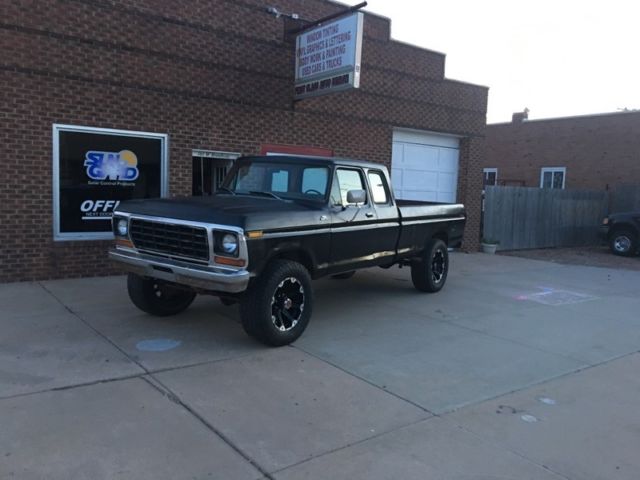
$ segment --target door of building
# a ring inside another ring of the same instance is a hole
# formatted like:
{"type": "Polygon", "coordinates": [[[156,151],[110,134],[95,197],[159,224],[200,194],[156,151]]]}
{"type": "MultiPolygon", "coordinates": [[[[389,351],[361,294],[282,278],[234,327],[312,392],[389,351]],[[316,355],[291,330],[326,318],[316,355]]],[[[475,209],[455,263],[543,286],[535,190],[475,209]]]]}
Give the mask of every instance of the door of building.
{"type": "Polygon", "coordinates": [[[452,203],[456,201],[457,191],[459,160],[459,137],[412,130],[394,130],[393,134],[392,157],[392,173],[391,178],[396,197],[400,199],[452,203]]]}
{"type": "Polygon", "coordinates": [[[209,196],[215,193],[222,184],[226,175],[234,160],[240,156],[238,153],[200,150],[193,150],[192,155],[192,195],[197,196],[209,196]]]}

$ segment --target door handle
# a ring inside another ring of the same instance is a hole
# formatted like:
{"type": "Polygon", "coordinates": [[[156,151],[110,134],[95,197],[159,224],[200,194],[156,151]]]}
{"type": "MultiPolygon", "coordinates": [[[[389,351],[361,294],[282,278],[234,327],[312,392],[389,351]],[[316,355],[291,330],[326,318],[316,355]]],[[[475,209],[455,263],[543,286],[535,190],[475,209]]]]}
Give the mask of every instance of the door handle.
{"type": "Polygon", "coordinates": [[[365,215],[367,218],[371,218],[375,216],[374,215],[372,212],[369,212],[365,213],[365,215]]]}

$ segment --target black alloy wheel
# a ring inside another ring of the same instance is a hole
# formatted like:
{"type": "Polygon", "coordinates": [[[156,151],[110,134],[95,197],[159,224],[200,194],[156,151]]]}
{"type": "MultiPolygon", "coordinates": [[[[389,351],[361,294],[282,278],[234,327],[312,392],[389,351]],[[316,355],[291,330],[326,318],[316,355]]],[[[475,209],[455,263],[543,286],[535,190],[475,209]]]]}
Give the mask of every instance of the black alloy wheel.
{"type": "Polygon", "coordinates": [[[424,292],[433,293],[437,292],[443,288],[446,282],[449,264],[448,249],[446,244],[443,240],[435,238],[430,240],[427,244],[421,256],[415,259],[411,263],[411,275],[413,284],[416,289],[424,292]]]}
{"type": "Polygon", "coordinates": [[[240,304],[240,312],[243,327],[248,334],[263,343],[270,346],[283,346],[295,341],[307,327],[312,313],[313,295],[310,275],[304,266],[294,261],[279,259],[272,261],[246,292],[240,304]]]}
{"type": "Polygon", "coordinates": [[[301,283],[294,277],[288,277],[279,283],[272,297],[271,304],[271,319],[277,329],[282,332],[286,332],[294,328],[298,323],[303,313],[305,305],[305,293],[301,283]]]}

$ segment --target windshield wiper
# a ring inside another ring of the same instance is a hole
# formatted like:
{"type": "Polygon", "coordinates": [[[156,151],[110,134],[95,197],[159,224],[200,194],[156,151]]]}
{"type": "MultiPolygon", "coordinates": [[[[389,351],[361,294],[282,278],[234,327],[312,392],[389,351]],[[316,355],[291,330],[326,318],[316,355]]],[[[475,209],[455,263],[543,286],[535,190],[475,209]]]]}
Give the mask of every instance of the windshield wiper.
{"type": "Polygon", "coordinates": [[[248,191],[249,194],[266,196],[274,198],[278,200],[282,200],[282,198],[272,192],[268,191],[248,191]]]}
{"type": "Polygon", "coordinates": [[[219,188],[218,186],[216,193],[220,191],[223,191],[231,194],[232,195],[236,195],[236,192],[226,187],[220,186],[219,188]]]}

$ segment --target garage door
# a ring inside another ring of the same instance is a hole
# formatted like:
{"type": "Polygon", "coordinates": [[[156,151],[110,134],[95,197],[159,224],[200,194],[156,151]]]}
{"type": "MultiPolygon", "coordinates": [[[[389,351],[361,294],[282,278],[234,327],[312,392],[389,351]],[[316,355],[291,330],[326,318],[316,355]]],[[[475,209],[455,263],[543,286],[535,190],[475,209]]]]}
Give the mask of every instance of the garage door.
{"type": "Polygon", "coordinates": [[[459,141],[457,137],[434,134],[429,132],[394,130],[393,137],[392,160],[392,182],[396,198],[408,200],[417,200],[450,203],[456,202],[459,155],[459,141]]]}

